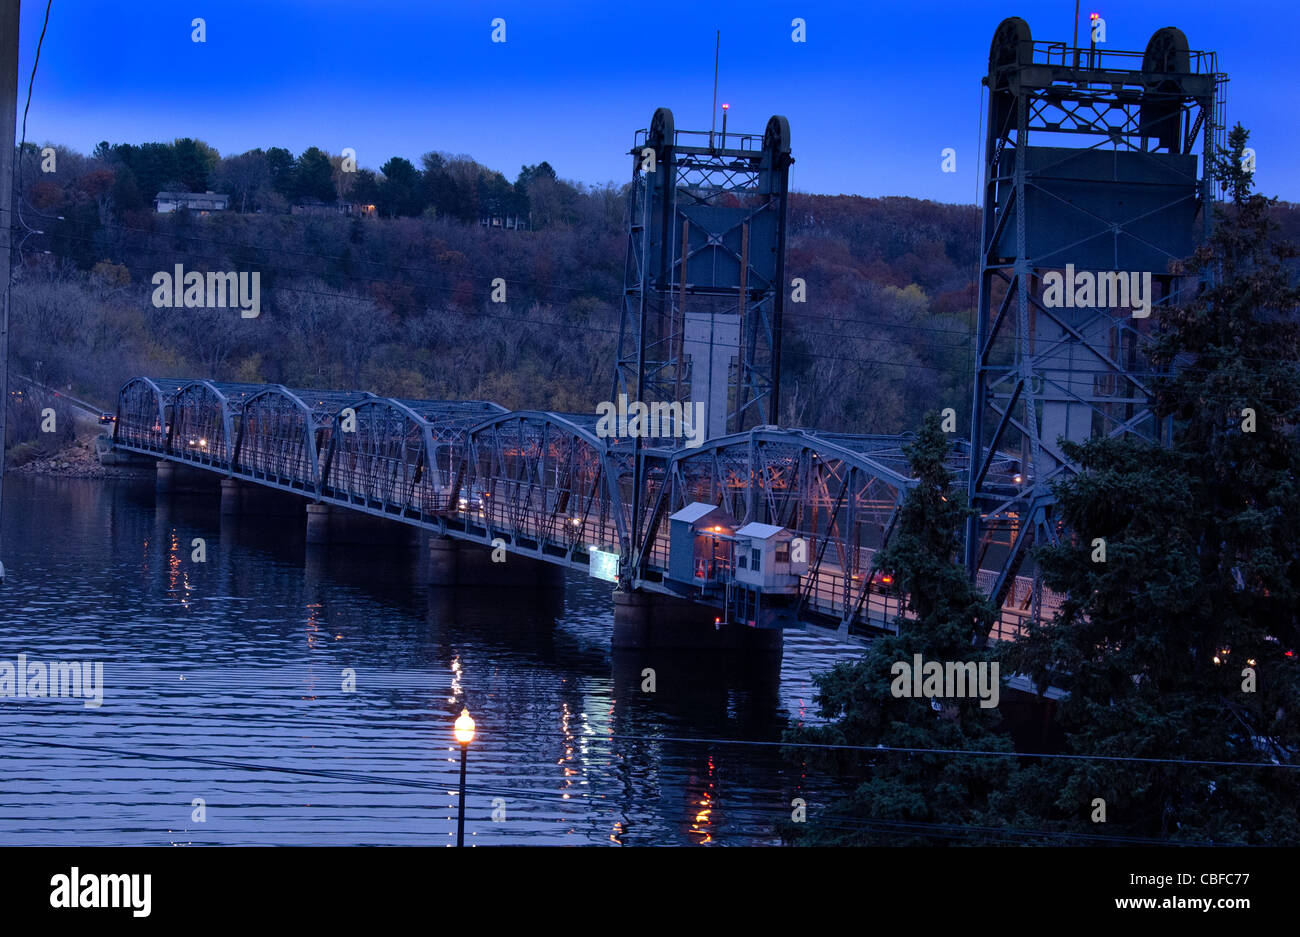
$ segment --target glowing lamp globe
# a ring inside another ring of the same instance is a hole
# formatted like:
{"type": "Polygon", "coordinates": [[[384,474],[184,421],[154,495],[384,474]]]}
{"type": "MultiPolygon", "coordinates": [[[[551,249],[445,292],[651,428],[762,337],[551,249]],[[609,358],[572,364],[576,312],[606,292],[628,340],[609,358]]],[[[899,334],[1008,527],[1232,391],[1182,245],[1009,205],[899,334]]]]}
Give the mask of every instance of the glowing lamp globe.
{"type": "Polygon", "coordinates": [[[462,712],[455,722],[454,727],[454,734],[457,741],[462,745],[469,745],[473,740],[475,732],[475,723],[467,708],[463,708],[462,712]]]}

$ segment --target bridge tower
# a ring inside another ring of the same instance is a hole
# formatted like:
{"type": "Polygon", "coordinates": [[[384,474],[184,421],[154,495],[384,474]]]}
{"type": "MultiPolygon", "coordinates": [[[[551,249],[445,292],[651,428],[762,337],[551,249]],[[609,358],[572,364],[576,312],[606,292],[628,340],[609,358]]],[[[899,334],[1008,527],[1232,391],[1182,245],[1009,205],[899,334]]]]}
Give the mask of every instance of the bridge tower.
{"type": "Polygon", "coordinates": [[[785,117],[772,116],[762,137],[738,133],[676,130],[671,110],[662,107],[655,112],[649,129],[638,131],[634,139],[624,291],[612,400],[625,393],[629,402],[703,404],[709,438],[778,421],[780,359],[790,140],[789,126],[785,117]]]}
{"type": "Polygon", "coordinates": [[[1000,608],[1008,598],[1029,617],[1039,617],[1043,590],[1029,550],[1060,537],[1050,485],[1075,469],[1059,442],[1132,433],[1159,440],[1166,434],[1153,411],[1147,346],[1164,307],[1196,283],[1170,274],[1169,262],[1189,256],[1211,221],[1212,178],[1204,158],[1221,142],[1224,102],[1214,53],[1190,52],[1183,32],[1170,26],[1156,31],[1141,54],[1033,41],[1026,21],[1013,17],[999,24],[990,48],[980,263],[968,493],[976,510],[967,529],[965,561],[1000,608]],[[1141,289],[1149,273],[1150,295],[1134,298],[1131,287],[1141,289]]]}

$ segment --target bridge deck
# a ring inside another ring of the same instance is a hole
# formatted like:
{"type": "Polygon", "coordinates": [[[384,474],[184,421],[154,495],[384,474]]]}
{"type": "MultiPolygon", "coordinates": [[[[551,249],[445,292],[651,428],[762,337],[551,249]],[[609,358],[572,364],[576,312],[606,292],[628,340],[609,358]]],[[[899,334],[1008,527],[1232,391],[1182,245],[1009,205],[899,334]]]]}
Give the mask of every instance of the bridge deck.
{"type": "MultiPolygon", "coordinates": [[[[632,517],[635,453],[631,440],[597,437],[594,416],[508,410],[490,402],[401,400],[358,391],[293,390],[280,386],[143,378],[129,380],[118,395],[113,447],[182,464],[485,545],[500,537],[514,553],[578,569],[588,565],[593,548],[624,558],[625,585],[683,595],[683,586],[669,581],[669,516],[692,501],[719,505],[738,523],[757,521],[784,527],[807,541],[810,566],[789,614],[790,620],[836,629],[844,637],[886,629],[899,613],[900,599],[874,581],[873,556],[887,542],[899,504],[911,483],[902,447],[908,437],[834,435],[766,427],[708,441],[696,449],[644,446],[640,519],[632,517]]],[[[1014,582],[995,637],[1012,638],[1036,608],[1029,577],[1014,582]]],[[[724,608],[729,590],[724,587],[688,590],[695,600],[724,608]]],[[[967,460],[959,449],[952,466],[963,483],[967,460]]],[[[1059,596],[1038,595],[1038,611],[1057,605],[1059,596]]],[[[990,588],[995,573],[981,571],[980,584],[990,588]]]]}

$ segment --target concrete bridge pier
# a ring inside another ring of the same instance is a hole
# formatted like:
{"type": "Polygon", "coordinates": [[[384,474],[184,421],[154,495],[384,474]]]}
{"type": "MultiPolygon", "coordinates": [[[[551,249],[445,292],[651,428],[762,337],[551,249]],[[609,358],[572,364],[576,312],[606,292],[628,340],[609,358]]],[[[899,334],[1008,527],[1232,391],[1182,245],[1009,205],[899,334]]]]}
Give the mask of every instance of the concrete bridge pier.
{"type": "Polygon", "coordinates": [[[430,584],[444,586],[507,586],[519,588],[564,588],[564,567],[532,558],[506,552],[496,554],[504,561],[493,562],[494,549],[487,545],[455,540],[449,537],[431,537],[429,541],[430,563],[430,584]]]}
{"type": "Polygon", "coordinates": [[[161,493],[215,493],[218,489],[219,476],[212,472],[168,460],[159,460],[155,463],[156,471],[156,490],[161,493]]]}
{"type": "Polygon", "coordinates": [[[783,647],[782,631],[778,629],[759,629],[717,622],[721,611],[677,597],[641,591],[625,591],[617,588],[614,592],[614,625],[612,642],[613,648],[634,649],[725,650],[780,655],[783,647]]]}
{"type": "Polygon", "coordinates": [[[220,483],[221,495],[221,512],[222,516],[250,514],[262,516],[298,516],[303,510],[303,500],[301,496],[232,478],[223,478],[220,483]]]}
{"type": "Polygon", "coordinates": [[[338,544],[405,545],[411,542],[415,534],[415,528],[397,521],[335,505],[309,502],[306,506],[307,518],[306,541],[308,545],[338,544]]]}

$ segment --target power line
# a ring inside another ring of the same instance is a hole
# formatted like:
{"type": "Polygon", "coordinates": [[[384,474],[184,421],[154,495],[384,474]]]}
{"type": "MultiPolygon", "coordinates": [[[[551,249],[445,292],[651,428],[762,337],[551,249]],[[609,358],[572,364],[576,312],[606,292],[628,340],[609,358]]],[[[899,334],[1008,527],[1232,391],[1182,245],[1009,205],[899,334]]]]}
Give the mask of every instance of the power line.
{"type": "MultiPolygon", "coordinates": [[[[52,0],[48,0],[41,32],[36,49],[32,70],[29,79],[29,85],[23,114],[21,140],[16,162],[17,166],[19,187],[18,194],[17,217],[21,224],[30,231],[32,230],[22,218],[22,193],[25,187],[23,180],[23,158],[25,151],[25,142],[27,119],[30,107],[35,78],[39,62],[40,54],[47,26],[52,0]]],[[[11,166],[11,176],[10,185],[13,184],[12,174],[13,170],[11,166]]]]}
{"type": "MultiPolygon", "coordinates": [[[[90,752],[147,760],[191,762],[216,767],[313,777],[335,780],[447,792],[448,782],[391,777],[333,770],[289,767],[187,754],[150,752],[93,745],[59,742],[48,739],[31,739],[9,736],[6,741],[32,745],[90,752]]],[[[537,792],[490,786],[480,786],[466,791],[478,794],[506,794],[522,798],[545,796],[537,792]]]]}
{"type": "MultiPolygon", "coordinates": [[[[556,328],[587,333],[617,335],[619,329],[588,324],[492,314],[475,310],[460,313],[468,318],[497,320],[552,329],[556,328]]],[[[824,352],[800,351],[800,355],[821,360],[845,362],[860,366],[871,365],[904,369],[918,369],[947,374],[953,373],[950,367],[911,360],[887,360],[856,356],[832,355],[824,352]]],[[[958,349],[961,344],[935,346],[909,343],[893,339],[874,339],[868,336],[853,337],[838,333],[826,333],[812,330],[784,329],[790,334],[825,334],[839,339],[852,338],[862,341],[875,341],[900,347],[908,351],[925,352],[940,348],[950,350],[958,349]]],[[[345,301],[369,300],[366,296],[280,284],[274,288],[278,291],[345,301]]],[[[413,302],[390,299],[393,308],[417,312],[429,311],[429,307],[413,302]]],[[[1087,369],[1075,367],[1071,374],[1115,375],[1116,371],[1106,368],[1087,369]]],[[[1164,376],[1163,372],[1129,372],[1134,376],[1152,379],[1164,376]]],[[[56,256],[71,260],[75,258],[49,251],[22,249],[29,253],[56,256]]],[[[1117,405],[1131,402],[1141,405],[1142,399],[1117,397],[1112,401],[1117,405]]],[[[184,256],[179,251],[162,249],[158,252],[184,256]]],[[[313,276],[314,274],[290,271],[302,276],[313,276]]],[[[89,239],[73,237],[69,239],[89,241],[89,239]]],[[[451,293],[453,288],[443,288],[451,293]]]]}
{"type": "MultiPolygon", "coordinates": [[[[3,222],[5,229],[6,255],[4,259],[3,294],[0,300],[0,494],[0,532],[3,528],[3,480],[6,457],[7,415],[8,403],[9,312],[13,274],[13,246],[11,217],[5,217],[3,222]]],[[[10,90],[10,78],[16,86],[17,77],[19,13],[16,1],[12,9],[6,11],[5,29],[11,32],[12,45],[6,44],[6,61],[0,65],[4,70],[5,97],[4,116],[5,131],[11,140],[13,133],[13,114],[9,104],[17,105],[10,90]]],[[[25,144],[26,123],[36,73],[52,1],[47,0],[45,19],[38,44],[30,78],[22,125],[22,139],[16,159],[19,165],[19,186],[21,192],[22,182],[21,166],[25,144]]],[[[2,200],[7,208],[13,196],[14,182],[14,165],[10,162],[10,179],[3,183],[9,187],[2,200]]],[[[0,583],[4,578],[4,564],[0,561],[0,583]]],[[[6,150],[6,158],[13,159],[13,152],[6,150]]],[[[21,222],[21,198],[20,194],[18,216],[21,222]]]]}
{"type": "MultiPolygon", "coordinates": [[[[286,767],[195,755],[148,752],[103,746],[9,736],[8,741],[43,747],[83,751],[144,760],[188,762],[210,766],[384,786],[441,792],[454,797],[448,783],[321,769],[286,767]]],[[[831,813],[831,824],[819,820],[818,827],[859,832],[907,832],[951,838],[979,834],[1030,838],[1083,839],[1102,842],[1169,844],[1168,840],[1117,835],[1079,834],[1068,832],[953,824],[927,821],[848,816],[831,813]]],[[[622,811],[624,805],[616,798],[599,795],[581,785],[569,790],[539,791],[481,785],[466,788],[466,793],[478,796],[508,796],[522,800],[580,803],[589,808],[599,806],[622,811]]],[[[776,823],[774,816],[785,811],[744,805],[729,805],[718,801],[713,808],[725,816],[750,816],[776,823]]],[[[643,736],[603,735],[597,738],[624,739],[651,739],[643,736]]],[[[591,766],[606,773],[617,766],[591,766]]],[[[741,740],[718,740],[729,744],[751,744],[741,740]]],[[[1214,845],[1210,843],[1180,843],[1180,845],[1214,845]]]]}
{"type": "MultiPolygon", "coordinates": [[[[954,329],[929,327],[912,323],[903,323],[877,319],[866,319],[824,315],[800,311],[791,315],[799,321],[814,320],[881,328],[933,333],[938,335],[951,336],[960,334],[954,329]]],[[[234,251],[248,251],[250,244],[193,235],[137,228],[119,224],[101,225],[98,230],[130,231],[149,238],[162,237],[179,240],[201,242],[234,251]]],[[[292,270],[262,263],[277,273],[308,277],[339,276],[353,282],[391,284],[392,280],[377,276],[368,276],[331,270],[323,271],[292,270]]],[[[579,287],[569,287],[517,278],[501,278],[509,285],[524,286],[543,291],[558,290],[592,296],[592,290],[579,287]]],[[[359,263],[384,269],[422,274],[445,275],[446,271],[434,268],[387,264],[379,260],[361,259],[359,263]]],[[[300,256],[330,264],[338,264],[341,258],[305,251],[276,249],[275,253],[300,256]]],[[[416,281],[410,285],[423,289],[452,294],[459,292],[459,287],[437,286],[416,281]]],[[[175,248],[149,248],[155,252],[186,257],[190,256],[175,248]]],[[[959,343],[942,343],[936,347],[957,349],[968,345],[970,337],[963,337],[959,343]]],[[[846,337],[841,333],[814,333],[808,330],[786,327],[783,331],[802,332],[806,334],[824,334],[839,338],[846,337]]],[[[86,236],[62,235],[67,239],[93,245],[94,239],[86,236]]],[[[37,213],[47,221],[59,220],[59,216],[37,213]]],[[[469,275],[468,279],[482,281],[489,277],[469,275]]],[[[876,336],[862,336],[877,341],[886,341],[876,336]]]]}
{"type": "MultiPolygon", "coordinates": [[[[842,340],[869,341],[901,347],[909,351],[944,352],[959,350],[969,342],[969,337],[957,342],[928,344],[903,341],[897,338],[868,335],[857,336],[791,325],[781,327],[783,332],[793,335],[820,335],[842,340]]],[[[911,324],[800,313],[798,319],[821,319],[829,322],[950,335],[960,334],[951,329],[933,328],[911,324]]],[[[942,366],[913,362],[829,355],[805,350],[802,355],[815,358],[948,372],[952,369],[942,366]]],[[[543,323],[549,327],[617,335],[617,328],[555,321],[543,323]]],[[[271,264],[261,264],[279,276],[319,278],[331,273],[279,267],[271,264]]],[[[338,299],[355,300],[359,296],[331,291],[311,290],[280,285],[275,289],[338,299]]],[[[151,237],[172,237],[184,240],[197,240],[233,248],[246,249],[248,245],[238,245],[210,239],[132,229],[151,237]]],[[[501,316],[475,311],[473,317],[536,324],[536,320],[517,316],[501,316]]],[[[1071,373],[1080,374],[1117,375],[1117,371],[1108,367],[1088,368],[1073,367],[1071,373]]],[[[345,273],[341,277],[354,282],[391,284],[391,280],[345,273]]],[[[424,311],[429,307],[391,298],[387,301],[396,309],[424,311]]],[[[454,294],[459,291],[457,287],[412,283],[412,287],[454,294]]],[[[1167,372],[1159,371],[1142,372],[1129,370],[1128,375],[1149,380],[1167,376],[1167,372]]],[[[153,252],[185,258],[192,256],[177,248],[150,248],[153,252]]],[[[1293,359],[1242,356],[1244,360],[1292,364],[1293,359]]],[[[285,251],[323,261],[338,262],[335,258],[298,251],[285,251]]],[[[66,239],[92,245],[95,241],[87,236],[63,235],[66,239]]],[[[31,251],[72,260],[77,258],[51,251],[31,251]]],[[[566,287],[553,287],[589,295],[589,291],[566,287]]],[[[436,272],[429,268],[400,268],[428,273],[436,272]]],[[[533,281],[507,280],[513,282],[536,286],[533,281]]],[[[361,263],[376,265],[381,262],[365,260],[361,263]]]]}
{"type": "MultiPolygon", "coordinates": [[[[893,322],[885,320],[822,315],[802,311],[791,315],[799,321],[818,320],[834,323],[954,336],[961,334],[954,329],[929,327],[912,323],[893,322]]],[[[830,336],[839,339],[850,338],[900,345],[911,350],[959,350],[971,341],[974,327],[972,322],[969,333],[956,342],[927,345],[903,342],[896,339],[877,336],[847,336],[842,332],[827,332],[791,326],[782,329],[793,334],[830,336]]],[[[127,231],[143,235],[147,238],[164,237],[187,241],[196,241],[238,251],[248,251],[251,245],[195,235],[152,230],[119,224],[102,225],[100,230],[127,231]]],[[[312,271],[264,265],[282,275],[317,277],[335,275],[354,282],[390,284],[391,280],[379,277],[329,271],[312,271]]],[[[591,290],[579,287],[568,287],[511,277],[506,282],[542,290],[556,290],[591,295],[591,290]]],[[[433,268],[386,264],[378,260],[361,259],[360,264],[421,274],[439,274],[443,272],[433,268]]],[[[330,264],[338,264],[341,258],[299,250],[278,250],[277,253],[297,255],[330,264]]],[[[415,282],[411,286],[453,294],[458,292],[459,288],[415,282]]],[[[175,248],[150,248],[156,252],[185,257],[191,256],[175,248]]],[[[597,328],[593,326],[566,326],[615,334],[617,330],[597,328]]],[[[65,234],[66,239],[94,243],[92,238],[65,234]]],[[[43,213],[42,218],[52,220],[58,216],[43,213]]],[[[1112,369],[1099,369],[1094,373],[1112,373],[1112,369]]],[[[393,306],[412,307],[392,301],[393,306]]],[[[1284,362],[1290,359],[1263,359],[1284,362]]],[[[487,278],[470,276],[473,281],[487,278]]],[[[975,282],[978,287],[978,274],[975,282]]]]}
{"type": "MultiPolygon", "coordinates": [[[[821,360],[850,363],[860,368],[871,366],[930,371],[945,374],[953,373],[950,367],[915,361],[886,360],[856,356],[851,357],[810,351],[804,351],[804,356],[821,360]]],[[[567,323],[560,321],[543,322],[518,316],[503,316],[482,312],[464,313],[474,317],[592,333],[615,335],[618,330],[589,324],[567,323]]],[[[309,290],[302,287],[276,286],[277,290],[355,302],[356,296],[329,291],[309,290]]],[[[880,342],[899,346],[910,352],[933,352],[936,346],[916,345],[894,339],[875,338],[880,342]]],[[[828,335],[842,340],[851,337],[840,333],[828,333],[791,327],[784,330],[795,335],[819,334],[828,335]]],[[[1106,367],[1089,369],[1074,367],[1071,373],[1113,376],[1117,372],[1106,367]]],[[[390,302],[395,309],[427,311],[427,307],[390,298],[390,302]]],[[[1142,398],[1115,397],[1114,405],[1148,405],[1142,398]]],[[[1130,376],[1152,380],[1167,376],[1166,372],[1129,372],[1130,376]]],[[[190,256],[175,248],[164,248],[155,252],[184,257],[190,256]]],[[[385,283],[390,281],[346,275],[348,279],[385,283]]],[[[297,276],[320,276],[314,271],[287,271],[297,276]]],[[[193,239],[219,244],[223,242],[177,234],[181,239],[193,239]]],[[[945,350],[956,350],[964,342],[937,346],[945,350]]],[[[455,292],[457,288],[425,286],[426,289],[436,289],[446,292],[455,292]]],[[[92,238],[67,236],[71,240],[93,243],[92,238]]],[[[1272,397],[1259,398],[1279,405],[1286,402],[1272,397]]],[[[331,259],[303,252],[292,252],[322,260],[331,259]]],[[[1289,359],[1260,359],[1289,364],[1289,359]]],[[[1225,395],[1220,399],[1236,401],[1239,397],[1225,395]]],[[[72,259],[66,255],[43,251],[47,254],[72,259]]],[[[852,337],[856,340],[871,340],[868,336],[852,337]]],[[[148,236],[163,233],[140,231],[148,236]]],[[[271,266],[272,270],[284,275],[284,271],[271,266]]]]}
{"type": "Polygon", "coordinates": [[[1127,762],[1203,767],[1252,767],[1300,770],[1300,764],[1288,764],[1269,762],[1234,762],[1151,758],[1135,756],[1116,756],[1011,752],[980,750],[924,748],[816,743],[785,741],[737,740],[662,736],[649,737],[644,736],[610,735],[610,738],[633,740],[725,745],[745,745],[799,749],[847,750],[869,752],[916,754],[938,754],[1069,760],[1127,762]]]}
{"type": "MultiPolygon", "coordinates": [[[[478,311],[462,313],[474,319],[489,319],[538,326],[550,329],[558,328],[583,332],[617,335],[618,329],[587,324],[558,321],[541,321],[520,316],[502,316],[478,311]]],[[[912,361],[891,361],[860,357],[838,356],[808,351],[800,353],[806,356],[826,360],[842,361],[859,365],[872,364],[891,367],[928,370],[948,374],[951,368],[912,361]]],[[[274,288],[279,291],[340,300],[357,301],[358,295],[280,285],[274,288]]],[[[411,302],[389,299],[395,309],[423,312],[429,307],[411,302]]],[[[76,259],[66,255],[31,249],[23,249],[29,253],[56,256],[71,260],[76,259]]],[[[892,340],[891,342],[914,351],[914,346],[892,340]]],[[[846,338],[842,334],[828,333],[839,339],[846,338]]],[[[180,252],[163,250],[159,253],[181,254],[180,252]]],[[[455,292],[454,288],[440,288],[447,292],[455,292]]],[[[90,241],[85,238],[68,238],[74,240],[90,241]]],[[[1107,370],[1096,373],[1112,373],[1107,370]]]]}

